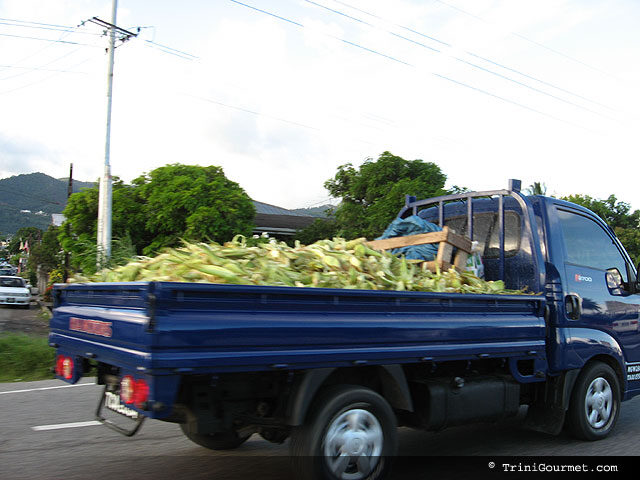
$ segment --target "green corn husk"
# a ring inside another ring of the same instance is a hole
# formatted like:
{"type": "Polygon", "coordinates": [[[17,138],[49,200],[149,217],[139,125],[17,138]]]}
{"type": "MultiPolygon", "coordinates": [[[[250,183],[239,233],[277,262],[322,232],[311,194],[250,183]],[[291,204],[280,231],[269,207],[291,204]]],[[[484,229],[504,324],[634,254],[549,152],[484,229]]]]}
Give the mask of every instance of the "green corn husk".
{"type": "Polygon", "coordinates": [[[374,250],[367,246],[364,238],[347,241],[341,238],[322,240],[306,246],[297,242],[293,248],[282,242],[273,241],[248,247],[244,236],[236,236],[233,240],[222,245],[215,243],[185,243],[182,247],[169,250],[155,257],[137,257],[126,265],[102,271],[88,277],[77,275],[68,282],[103,282],[162,281],[259,285],[356,289],[505,294],[523,294],[524,290],[506,290],[503,281],[486,281],[478,278],[469,272],[459,272],[452,268],[446,272],[424,270],[414,261],[409,261],[385,251],[374,250]]]}

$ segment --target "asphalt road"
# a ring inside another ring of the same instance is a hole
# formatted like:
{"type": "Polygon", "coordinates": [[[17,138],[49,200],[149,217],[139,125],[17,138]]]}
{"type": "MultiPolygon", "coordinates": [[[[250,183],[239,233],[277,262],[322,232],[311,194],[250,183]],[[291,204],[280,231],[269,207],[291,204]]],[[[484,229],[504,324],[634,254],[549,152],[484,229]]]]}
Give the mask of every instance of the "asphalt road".
{"type": "MultiPolygon", "coordinates": [[[[213,452],[193,444],[182,435],[178,425],[148,420],[136,436],[127,438],[103,426],[90,423],[102,389],[84,378],[79,385],[70,387],[58,380],[0,384],[0,478],[4,480],[61,479],[115,479],[217,479],[253,478],[263,480],[293,480],[297,476],[289,469],[288,444],[274,445],[255,435],[234,452],[213,452]],[[83,426],[77,422],[90,422],[83,426]]],[[[487,462],[496,461],[495,474],[506,461],[515,465],[534,464],[559,456],[568,456],[566,462],[580,464],[586,460],[623,471],[631,459],[616,456],[635,456],[640,450],[640,398],[624,403],[616,430],[609,438],[598,442],[579,442],[564,433],[556,437],[522,429],[522,416],[499,423],[457,427],[435,433],[401,429],[399,455],[391,478],[398,479],[437,478],[470,478],[468,470],[463,473],[461,466],[470,464],[484,479],[490,471],[487,462]]]]}

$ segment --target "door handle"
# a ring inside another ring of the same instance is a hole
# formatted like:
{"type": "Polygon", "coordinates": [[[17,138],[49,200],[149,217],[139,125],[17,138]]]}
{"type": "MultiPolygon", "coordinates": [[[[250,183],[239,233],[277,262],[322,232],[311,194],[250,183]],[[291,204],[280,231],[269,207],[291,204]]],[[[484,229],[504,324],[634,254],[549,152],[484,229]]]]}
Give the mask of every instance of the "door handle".
{"type": "Polygon", "coordinates": [[[578,320],[581,315],[581,304],[579,295],[574,294],[570,294],[565,297],[565,309],[567,317],[572,320],[578,320]]]}

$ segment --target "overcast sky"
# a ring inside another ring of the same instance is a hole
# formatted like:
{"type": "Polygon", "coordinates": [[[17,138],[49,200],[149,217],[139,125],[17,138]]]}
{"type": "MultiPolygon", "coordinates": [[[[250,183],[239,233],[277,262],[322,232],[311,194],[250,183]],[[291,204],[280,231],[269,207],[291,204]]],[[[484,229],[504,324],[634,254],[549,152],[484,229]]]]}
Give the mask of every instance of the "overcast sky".
{"type": "MultiPolygon", "coordinates": [[[[551,195],[581,193],[602,199],[612,194],[640,209],[637,168],[640,115],[640,2],[633,0],[225,0],[119,0],[117,25],[140,35],[116,48],[111,145],[111,173],[127,181],[168,163],[218,165],[254,199],[288,208],[309,207],[329,202],[323,183],[334,175],[338,166],[349,162],[356,165],[387,150],[403,158],[436,162],[448,177],[447,186],[459,185],[475,190],[507,187],[508,178],[520,178],[524,187],[535,181],[545,182],[551,195]]],[[[0,0],[0,178],[37,171],[64,178],[73,162],[75,179],[95,181],[102,172],[105,145],[107,42],[101,27],[84,21],[95,16],[110,22],[111,0],[0,0]]]]}

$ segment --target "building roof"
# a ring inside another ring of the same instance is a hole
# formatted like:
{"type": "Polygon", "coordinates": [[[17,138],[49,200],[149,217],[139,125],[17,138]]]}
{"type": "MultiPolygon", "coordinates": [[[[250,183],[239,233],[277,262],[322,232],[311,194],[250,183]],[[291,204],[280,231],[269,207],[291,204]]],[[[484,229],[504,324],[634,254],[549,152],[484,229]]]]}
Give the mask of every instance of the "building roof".
{"type": "Polygon", "coordinates": [[[51,214],[52,224],[55,226],[61,226],[62,224],[66,219],[64,215],[62,214],[57,214],[53,213],[55,214],[51,214]]]}
{"type": "Polygon", "coordinates": [[[311,216],[283,208],[261,202],[256,201],[252,200],[256,209],[256,213],[272,215],[300,216],[301,217],[311,217],[311,216]]]}
{"type": "Polygon", "coordinates": [[[256,226],[254,230],[255,233],[261,233],[265,232],[274,234],[287,235],[293,235],[298,230],[310,225],[316,218],[312,216],[296,212],[279,207],[255,201],[253,202],[256,209],[255,222],[256,226]]]}

